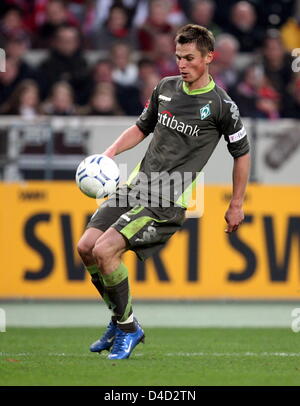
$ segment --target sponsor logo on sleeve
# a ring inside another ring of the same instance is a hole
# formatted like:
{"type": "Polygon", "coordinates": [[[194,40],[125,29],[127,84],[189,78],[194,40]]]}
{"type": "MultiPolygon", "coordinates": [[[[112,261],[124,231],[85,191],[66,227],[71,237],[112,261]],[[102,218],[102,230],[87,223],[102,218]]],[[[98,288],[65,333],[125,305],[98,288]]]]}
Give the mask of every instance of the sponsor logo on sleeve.
{"type": "Polygon", "coordinates": [[[240,140],[246,136],[246,131],[244,127],[244,125],[239,131],[235,133],[228,136],[229,138],[229,142],[232,143],[236,142],[240,140]]]}

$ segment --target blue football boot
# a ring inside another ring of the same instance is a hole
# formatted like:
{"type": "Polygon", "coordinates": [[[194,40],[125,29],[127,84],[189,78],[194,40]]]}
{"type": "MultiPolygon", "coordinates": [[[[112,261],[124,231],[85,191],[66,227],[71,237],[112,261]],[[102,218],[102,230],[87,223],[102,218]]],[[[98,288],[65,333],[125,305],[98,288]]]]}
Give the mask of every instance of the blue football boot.
{"type": "Polygon", "coordinates": [[[112,360],[119,359],[128,359],[131,354],[133,350],[141,341],[144,343],[145,336],[143,330],[140,325],[136,322],[136,331],[132,333],[127,333],[123,331],[117,327],[116,330],[116,334],[113,346],[109,355],[108,354],[108,359],[112,360]]]}
{"type": "Polygon", "coordinates": [[[110,322],[105,332],[101,338],[92,344],[91,343],[90,350],[92,352],[99,352],[99,353],[104,350],[108,350],[109,351],[111,347],[112,346],[116,335],[117,325],[110,321],[110,322]]]}

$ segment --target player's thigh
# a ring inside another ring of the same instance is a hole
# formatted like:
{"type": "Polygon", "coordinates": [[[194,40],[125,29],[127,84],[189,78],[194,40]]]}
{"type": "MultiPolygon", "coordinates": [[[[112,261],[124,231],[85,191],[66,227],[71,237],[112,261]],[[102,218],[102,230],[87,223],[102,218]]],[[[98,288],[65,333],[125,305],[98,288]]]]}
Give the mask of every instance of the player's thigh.
{"type": "Polygon", "coordinates": [[[161,207],[151,209],[146,207],[141,206],[134,208],[121,217],[119,219],[112,227],[114,228],[123,236],[127,243],[127,249],[132,250],[137,254],[139,258],[143,260],[152,255],[163,246],[174,233],[181,229],[182,226],[185,219],[185,210],[182,208],[172,206],[167,208],[161,207]]]}
{"type": "Polygon", "coordinates": [[[97,240],[93,251],[94,255],[99,256],[105,258],[112,258],[116,256],[120,256],[126,251],[127,247],[127,242],[123,235],[118,232],[117,230],[111,227],[103,233],[97,240]]]}
{"type": "Polygon", "coordinates": [[[95,213],[88,224],[87,228],[94,228],[103,231],[95,243],[95,246],[93,252],[93,256],[103,260],[103,256],[107,257],[121,254],[124,250],[126,246],[126,240],[115,230],[112,227],[130,208],[127,203],[126,194],[119,196],[119,201],[123,204],[115,205],[115,201],[111,198],[104,202],[100,208],[95,213]]]}

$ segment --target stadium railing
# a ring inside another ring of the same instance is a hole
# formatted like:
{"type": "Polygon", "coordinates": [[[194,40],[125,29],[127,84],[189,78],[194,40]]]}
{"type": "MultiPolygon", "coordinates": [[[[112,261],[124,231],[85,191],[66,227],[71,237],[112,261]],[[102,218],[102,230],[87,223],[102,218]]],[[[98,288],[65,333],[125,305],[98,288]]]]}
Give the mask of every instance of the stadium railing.
{"type": "MultiPolygon", "coordinates": [[[[120,134],[124,130],[135,122],[135,117],[39,117],[33,121],[23,120],[17,116],[0,116],[0,180],[12,182],[27,179],[74,179],[74,173],[79,162],[87,155],[104,151],[120,134]]],[[[252,154],[252,165],[250,181],[255,182],[275,184],[299,184],[300,162],[300,133],[299,120],[284,119],[271,121],[263,120],[243,119],[251,142],[252,154]]],[[[210,161],[205,168],[205,183],[229,183],[231,179],[232,160],[226,149],[226,142],[220,142],[210,161]],[[220,171],[220,162],[222,162],[222,171],[220,171]]],[[[135,148],[115,158],[118,163],[126,164],[128,174],[142,157],[152,137],[148,138],[135,148]]]]}

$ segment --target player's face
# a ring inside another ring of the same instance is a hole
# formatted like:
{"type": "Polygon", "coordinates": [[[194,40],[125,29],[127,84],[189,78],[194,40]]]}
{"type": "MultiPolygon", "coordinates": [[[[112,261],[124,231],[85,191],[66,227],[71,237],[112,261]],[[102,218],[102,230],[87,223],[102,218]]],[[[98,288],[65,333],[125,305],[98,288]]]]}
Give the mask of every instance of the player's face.
{"type": "Polygon", "coordinates": [[[213,57],[213,52],[208,52],[207,56],[202,56],[201,52],[197,48],[195,43],[189,43],[185,44],[176,44],[176,58],[178,67],[183,80],[184,81],[189,84],[190,90],[192,87],[196,89],[197,85],[201,83],[201,79],[204,74],[208,72],[208,64],[212,61],[213,57]]]}

